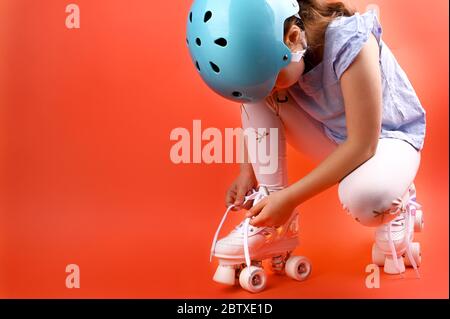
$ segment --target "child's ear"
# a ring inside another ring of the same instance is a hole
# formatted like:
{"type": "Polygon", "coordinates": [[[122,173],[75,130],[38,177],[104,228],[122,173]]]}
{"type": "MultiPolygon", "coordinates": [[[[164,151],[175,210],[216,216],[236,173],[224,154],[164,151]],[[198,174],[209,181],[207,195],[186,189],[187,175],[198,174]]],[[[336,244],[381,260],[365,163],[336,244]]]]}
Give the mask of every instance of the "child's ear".
{"type": "Polygon", "coordinates": [[[289,29],[285,37],[285,42],[287,46],[291,49],[295,48],[299,44],[303,44],[302,39],[302,31],[297,25],[293,24],[289,29]]]}

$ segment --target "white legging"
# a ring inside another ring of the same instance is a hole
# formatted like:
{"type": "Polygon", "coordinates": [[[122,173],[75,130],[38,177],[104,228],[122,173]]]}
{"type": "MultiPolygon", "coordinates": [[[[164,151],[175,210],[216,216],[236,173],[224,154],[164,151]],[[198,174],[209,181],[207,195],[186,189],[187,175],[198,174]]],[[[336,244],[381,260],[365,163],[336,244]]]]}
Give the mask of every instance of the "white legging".
{"type": "MultiPolygon", "coordinates": [[[[420,153],[408,143],[399,139],[383,138],[379,140],[376,154],[349,174],[339,183],[338,194],[341,204],[353,217],[357,221],[366,226],[379,226],[387,221],[380,212],[389,212],[394,206],[393,201],[399,198],[405,204],[409,198],[409,189],[413,182],[420,164],[420,153]]],[[[322,124],[315,120],[308,114],[285,92],[282,98],[278,100],[276,96],[269,97],[261,102],[242,105],[241,112],[243,129],[265,129],[276,128],[278,132],[278,169],[272,174],[261,174],[260,164],[257,160],[252,165],[259,184],[268,185],[278,188],[287,187],[287,176],[286,141],[298,151],[319,163],[337,148],[337,144],[325,135],[322,124]]],[[[270,153],[270,139],[265,137],[266,148],[270,153]]]]}

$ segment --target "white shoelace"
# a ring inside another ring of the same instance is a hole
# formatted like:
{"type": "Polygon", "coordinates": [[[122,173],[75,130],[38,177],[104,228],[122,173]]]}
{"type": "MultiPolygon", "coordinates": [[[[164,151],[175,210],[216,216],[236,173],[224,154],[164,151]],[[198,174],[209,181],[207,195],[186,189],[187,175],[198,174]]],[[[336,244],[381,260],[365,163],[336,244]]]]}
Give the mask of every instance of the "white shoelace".
{"type": "MultiPolygon", "coordinates": [[[[255,205],[264,198],[268,196],[263,190],[264,188],[267,190],[281,190],[282,188],[263,185],[258,186],[258,191],[252,190],[251,194],[245,197],[244,202],[242,205],[243,206],[248,202],[252,200],[254,201],[253,206],[255,205]]],[[[245,260],[248,268],[251,266],[250,254],[248,244],[248,234],[249,226],[251,219],[250,217],[244,220],[243,224],[243,228],[244,242],[243,240],[245,260]]],[[[210,263],[214,254],[217,241],[220,231],[226,219],[228,214],[236,205],[232,204],[227,208],[217,229],[215,235],[213,239],[210,256],[210,263]]]]}
{"type": "MultiPolygon", "coordinates": [[[[413,267],[417,277],[420,278],[420,273],[411,250],[411,242],[410,238],[411,226],[411,218],[415,218],[416,210],[421,209],[421,205],[416,202],[416,196],[410,197],[406,206],[405,218],[406,228],[406,253],[410,262],[413,267]]],[[[403,277],[398,261],[394,242],[392,238],[392,225],[396,220],[388,223],[388,238],[389,244],[395,267],[399,272],[402,277],[403,277]]]]}

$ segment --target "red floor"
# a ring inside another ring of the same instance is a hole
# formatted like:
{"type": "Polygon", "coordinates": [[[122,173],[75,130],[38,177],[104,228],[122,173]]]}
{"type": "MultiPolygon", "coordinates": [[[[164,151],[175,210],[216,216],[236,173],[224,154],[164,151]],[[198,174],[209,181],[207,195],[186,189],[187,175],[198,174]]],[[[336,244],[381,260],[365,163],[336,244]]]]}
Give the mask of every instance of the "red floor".
{"type": "MultiPolygon", "coordinates": [[[[176,199],[167,206],[181,211],[179,217],[154,213],[164,211],[161,206],[119,210],[99,204],[93,211],[85,211],[85,203],[66,207],[64,202],[51,204],[54,211],[45,218],[33,218],[32,208],[25,204],[22,211],[27,211],[27,218],[9,215],[7,229],[2,231],[4,246],[0,271],[2,281],[0,297],[71,297],[152,298],[168,297],[191,298],[253,298],[254,296],[238,288],[222,287],[211,280],[216,263],[210,264],[208,258],[211,239],[221,214],[222,205],[213,204],[220,201],[221,194],[219,186],[218,191],[203,198],[188,198],[174,195],[176,199]],[[65,266],[70,263],[79,264],[81,271],[81,290],[70,290],[65,288],[65,266]],[[148,216],[153,214],[155,221],[150,224],[148,216]],[[200,211],[209,213],[200,215],[200,211]]],[[[309,280],[301,283],[282,276],[269,275],[268,289],[257,296],[266,298],[448,298],[448,185],[446,179],[436,180],[425,178],[423,170],[417,180],[420,201],[424,206],[426,221],[424,232],[416,236],[423,248],[423,264],[420,270],[422,278],[416,279],[413,271],[409,270],[405,277],[381,275],[381,289],[367,289],[365,285],[365,266],[370,263],[370,251],[374,230],[362,227],[347,216],[339,207],[335,188],[302,205],[301,228],[301,245],[296,252],[310,258],[313,264],[313,273],[309,280]]],[[[238,213],[229,219],[228,228],[238,222],[238,213]]],[[[218,169],[212,169],[212,176],[221,175],[218,169]]],[[[219,183],[226,181],[223,177],[215,180],[219,183]]],[[[48,207],[49,203],[40,203],[48,207]]]]}

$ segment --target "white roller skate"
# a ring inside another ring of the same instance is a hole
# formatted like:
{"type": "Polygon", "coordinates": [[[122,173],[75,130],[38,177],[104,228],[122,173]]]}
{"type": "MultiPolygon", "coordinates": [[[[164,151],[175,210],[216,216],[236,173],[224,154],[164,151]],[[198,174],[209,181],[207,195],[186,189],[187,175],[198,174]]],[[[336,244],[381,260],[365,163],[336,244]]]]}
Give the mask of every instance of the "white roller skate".
{"type": "MultiPolygon", "coordinates": [[[[217,241],[220,230],[229,211],[235,206],[231,205],[227,210],[215,234],[210,255],[219,258],[219,265],[212,280],[223,284],[234,285],[239,282],[242,288],[254,293],[264,290],[267,281],[267,277],[262,264],[263,260],[271,259],[273,272],[281,274],[285,273],[290,277],[299,281],[305,280],[311,274],[311,263],[307,258],[299,256],[291,256],[291,252],[298,246],[298,214],[295,210],[287,222],[282,226],[277,228],[269,227],[254,227],[249,224],[250,218],[246,219],[241,223],[227,236],[217,241]]],[[[259,190],[246,197],[244,203],[253,200],[253,206],[269,194],[267,187],[260,185],[259,190]]]]}
{"type": "Polygon", "coordinates": [[[421,205],[416,202],[416,193],[414,183],[409,189],[409,199],[406,205],[402,205],[401,201],[394,202],[398,205],[398,215],[393,221],[381,226],[376,230],[375,239],[372,249],[372,257],[373,263],[379,266],[384,266],[384,272],[390,274],[402,274],[405,270],[405,266],[412,266],[416,273],[417,277],[420,277],[418,269],[421,263],[421,251],[419,242],[413,242],[414,238],[414,232],[420,232],[423,228],[423,214],[421,210],[421,205]]]}

